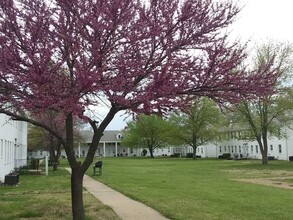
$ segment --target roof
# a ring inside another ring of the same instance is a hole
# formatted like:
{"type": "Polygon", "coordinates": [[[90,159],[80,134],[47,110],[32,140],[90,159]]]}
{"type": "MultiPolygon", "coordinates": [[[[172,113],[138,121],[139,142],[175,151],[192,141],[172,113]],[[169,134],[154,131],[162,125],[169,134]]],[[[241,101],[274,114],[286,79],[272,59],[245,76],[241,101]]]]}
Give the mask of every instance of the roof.
{"type": "MultiPolygon", "coordinates": [[[[115,142],[120,140],[122,136],[123,132],[119,130],[106,130],[101,138],[100,142],[115,142]]],[[[85,143],[91,143],[93,135],[93,131],[89,130],[85,130],[80,132],[81,134],[82,141],[85,143]]]]}

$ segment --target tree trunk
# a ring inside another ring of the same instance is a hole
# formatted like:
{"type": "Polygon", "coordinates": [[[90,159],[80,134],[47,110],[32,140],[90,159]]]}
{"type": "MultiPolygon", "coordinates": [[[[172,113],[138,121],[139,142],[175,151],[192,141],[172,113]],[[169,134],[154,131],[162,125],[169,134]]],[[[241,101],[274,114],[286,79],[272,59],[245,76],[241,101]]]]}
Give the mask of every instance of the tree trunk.
{"type": "Polygon", "coordinates": [[[94,131],[94,135],[87,155],[85,159],[82,164],[78,161],[76,159],[73,147],[74,146],[73,125],[73,120],[72,113],[68,113],[66,120],[66,141],[63,145],[67,155],[68,161],[72,170],[71,179],[71,186],[72,210],[73,220],[85,220],[85,214],[83,202],[83,178],[86,171],[93,161],[94,156],[99,142],[104,130],[114,117],[118,110],[113,105],[106,117],[101,123],[98,130],[96,126],[96,122],[90,120],[90,123],[94,131]]]}
{"type": "Polygon", "coordinates": [[[86,170],[81,169],[80,162],[77,161],[75,156],[74,153],[73,145],[74,141],[73,136],[73,118],[72,113],[67,114],[66,123],[66,143],[64,146],[71,169],[71,190],[72,210],[72,214],[73,220],[83,220],[85,219],[85,215],[83,203],[83,177],[86,170]]]}
{"type": "Polygon", "coordinates": [[[193,159],[196,159],[196,152],[197,146],[192,146],[193,148],[193,159]]]}
{"type": "Polygon", "coordinates": [[[264,165],[268,164],[268,160],[267,153],[262,153],[262,164],[264,165]]]}
{"type": "Polygon", "coordinates": [[[73,220],[84,220],[85,218],[85,214],[83,202],[83,178],[84,174],[80,172],[79,168],[75,169],[72,169],[71,178],[71,189],[72,197],[71,195],[72,201],[72,208],[73,220]]]}
{"type": "Polygon", "coordinates": [[[268,164],[268,148],[267,135],[265,132],[262,136],[263,140],[263,146],[261,150],[262,158],[262,164],[264,165],[268,164]]]}
{"type": "Polygon", "coordinates": [[[262,163],[263,165],[268,164],[267,149],[267,138],[266,141],[263,143],[261,139],[262,138],[257,138],[257,141],[259,145],[262,157],[262,163]]]}
{"type": "Polygon", "coordinates": [[[153,148],[149,147],[149,150],[151,158],[154,158],[153,153],[153,148]]]}
{"type": "Polygon", "coordinates": [[[195,131],[193,130],[192,138],[192,142],[193,154],[193,159],[196,159],[196,155],[197,143],[197,137],[195,131]]]}

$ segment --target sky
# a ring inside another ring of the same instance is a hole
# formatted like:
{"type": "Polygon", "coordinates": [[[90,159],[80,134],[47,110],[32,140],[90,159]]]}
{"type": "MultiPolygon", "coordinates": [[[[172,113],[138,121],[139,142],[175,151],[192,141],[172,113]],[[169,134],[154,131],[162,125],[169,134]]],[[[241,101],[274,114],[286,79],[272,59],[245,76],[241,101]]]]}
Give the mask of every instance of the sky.
{"type": "MultiPolygon", "coordinates": [[[[238,18],[235,22],[231,27],[231,34],[230,32],[232,38],[238,38],[244,42],[250,41],[253,45],[255,43],[257,44],[266,42],[269,40],[274,41],[289,42],[293,43],[293,0],[239,0],[240,5],[244,7],[240,13],[239,12],[238,18]]],[[[107,130],[119,130],[123,129],[126,125],[126,121],[130,121],[129,117],[125,119],[126,116],[119,112],[107,128],[107,130]]],[[[239,1],[237,0],[233,0],[234,2],[239,1]]]]}
{"type": "Polygon", "coordinates": [[[232,26],[232,35],[239,37],[244,40],[250,40],[257,43],[265,41],[269,39],[279,41],[288,41],[293,43],[293,24],[292,26],[293,18],[293,0],[240,0],[240,5],[244,5],[244,6],[238,17],[236,21],[232,26]]]}

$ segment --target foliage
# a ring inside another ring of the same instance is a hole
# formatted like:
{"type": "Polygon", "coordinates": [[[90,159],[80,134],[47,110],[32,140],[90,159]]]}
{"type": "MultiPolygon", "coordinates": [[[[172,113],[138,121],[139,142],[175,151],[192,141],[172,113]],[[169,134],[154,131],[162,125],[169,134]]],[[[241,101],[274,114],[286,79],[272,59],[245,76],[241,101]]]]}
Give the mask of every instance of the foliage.
{"type": "Polygon", "coordinates": [[[82,181],[84,173],[91,164],[100,139],[105,129],[117,113],[122,110],[148,113],[153,112],[162,113],[182,105],[195,96],[208,96],[220,102],[239,100],[239,93],[248,96],[255,94],[263,94],[271,90],[270,85],[274,78],[274,73],[258,72],[248,76],[236,68],[245,57],[244,48],[237,43],[227,45],[227,36],[224,31],[234,20],[240,10],[230,1],[221,1],[191,0],[177,1],[173,0],[161,1],[93,0],[1,0],[0,5],[0,113],[5,113],[14,119],[26,121],[46,129],[56,137],[64,147],[72,172],[72,208],[74,219],[83,220],[84,216],[82,197],[82,181]],[[73,147],[74,139],[74,117],[80,117],[92,127],[94,135],[86,158],[82,164],[75,156],[73,147]],[[49,125],[31,116],[49,109],[63,116],[62,125],[65,125],[65,136],[55,131],[49,125]],[[102,105],[106,103],[111,109],[102,120],[87,114],[90,107],[102,105]]]}
{"type": "Polygon", "coordinates": [[[231,158],[231,154],[229,153],[224,153],[223,155],[219,155],[218,157],[219,159],[223,159],[230,160],[231,158]]]}
{"type": "Polygon", "coordinates": [[[29,165],[30,169],[37,169],[38,171],[40,164],[40,160],[39,159],[31,158],[29,162],[30,164],[29,165]]]}
{"type": "Polygon", "coordinates": [[[147,152],[147,150],[145,149],[143,149],[142,154],[142,156],[146,156],[147,152]]]}
{"type": "MultiPolygon", "coordinates": [[[[46,129],[42,128],[29,124],[28,137],[28,149],[32,151],[37,150],[46,150],[50,153],[49,164],[50,166],[54,163],[57,164],[61,154],[61,148],[63,148],[60,140],[54,136],[52,132],[47,131],[46,129]]],[[[60,136],[65,137],[65,132],[64,115],[52,110],[47,110],[43,112],[39,112],[33,115],[33,119],[41,122],[60,135],[60,136]]],[[[76,143],[82,138],[79,131],[79,127],[81,126],[81,121],[77,117],[74,121],[74,137],[76,143]]]]}
{"type": "Polygon", "coordinates": [[[198,146],[203,145],[209,142],[213,141],[217,139],[219,135],[220,129],[223,126],[224,122],[222,114],[220,110],[213,101],[207,98],[198,98],[192,102],[192,106],[188,108],[183,109],[179,114],[172,114],[169,121],[174,129],[170,130],[173,141],[186,145],[193,147],[193,158],[196,159],[196,150],[198,146]]]}
{"type": "Polygon", "coordinates": [[[267,142],[268,136],[272,136],[281,137],[286,135],[286,130],[285,126],[292,124],[292,117],[291,117],[293,108],[292,89],[288,81],[288,77],[290,80],[293,67],[292,63],[293,59],[293,50],[291,45],[283,44],[277,44],[269,43],[258,48],[255,60],[254,68],[259,71],[266,66],[270,65],[265,71],[270,72],[274,71],[278,73],[277,81],[274,84],[275,93],[263,96],[259,96],[253,100],[243,99],[236,107],[236,111],[234,114],[236,124],[239,124],[248,130],[246,138],[257,140],[262,154],[262,163],[267,165],[267,148],[268,150],[267,142]]]}
{"type": "Polygon", "coordinates": [[[134,148],[147,148],[149,151],[152,158],[153,156],[153,151],[157,148],[163,148],[167,146],[170,140],[169,132],[168,132],[171,128],[168,122],[158,116],[154,115],[143,115],[143,114],[138,116],[138,117],[135,121],[128,123],[127,127],[124,131],[124,137],[122,141],[122,145],[134,148]]]}
{"type": "Polygon", "coordinates": [[[41,150],[45,150],[46,148],[43,141],[44,132],[45,132],[44,130],[32,125],[33,124],[29,124],[28,127],[28,150],[30,151],[41,150]]]}

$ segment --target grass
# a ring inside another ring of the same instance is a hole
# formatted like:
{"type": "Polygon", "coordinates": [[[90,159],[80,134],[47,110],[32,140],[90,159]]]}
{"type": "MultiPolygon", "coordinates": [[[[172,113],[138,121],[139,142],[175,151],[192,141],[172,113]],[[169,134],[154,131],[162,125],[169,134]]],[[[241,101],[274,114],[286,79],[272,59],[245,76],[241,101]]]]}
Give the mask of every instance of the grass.
{"type": "MultiPolygon", "coordinates": [[[[255,219],[259,220],[292,219],[293,197],[293,189],[285,189],[235,181],[235,179],[246,178],[260,178],[293,176],[293,163],[282,161],[273,161],[267,166],[260,165],[260,161],[247,160],[243,161],[230,161],[206,159],[200,159],[196,160],[188,159],[164,158],[158,159],[148,159],[105,158],[103,161],[103,175],[94,177],[104,183],[128,196],[144,203],[156,209],[168,218],[177,220],[202,219],[223,219],[227,220],[232,219],[255,219]]],[[[93,171],[89,169],[87,174],[92,175],[93,171]]]]}
{"type": "MultiPolygon", "coordinates": [[[[284,189],[236,181],[237,179],[250,178],[273,178],[292,183],[293,171],[293,162],[272,161],[266,166],[260,165],[259,161],[248,160],[244,161],[230,161],[207,159],[196,159],[158,158],[154,159],[132,158],[103,158],[103,175],[94,177],[100,181],[123,193],[156,209],[168,218],[177,220],[202,219],[246,219],[268,220],[273,219],[292,219],[293,197],[293,189],[284,189]],[[292,177],[287,179],[283,177],[292,177]]],[[[41,175],[20,175],[20,185],[11,187],[0,187],[0,220],[21,219],[71,219],[70,180],[69,173],[61,168],[68,164],[63,160],[58,172],[49,172],[49,176],[41,175]]],[[[85,191],[84,196],[87,219],[102,219],[109,220],[118,218],[109,207],[99,203],[97,199],[85,191]]],[[[91,167],[87,174],[94,174],[91,167]]]]}
{"type": "MultiPolygon", "coordinates": [[[[20,184],[17,186],[0,186],[0,220],[25,219],[55,219],[72,219],[71,210],[70,176],[68,172],[60,168],[57,172],[49,172],[49,176],[41,175],[20,175],[20,184]]],[[[110,219],[115,220],[119,219],[111,208],[102,204],[90,194],[85,191],[84,194],[84,204],[87,217],[88,220],[95,219],[110,219]]]]}

